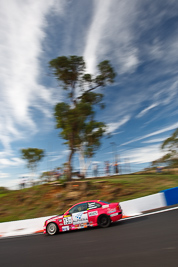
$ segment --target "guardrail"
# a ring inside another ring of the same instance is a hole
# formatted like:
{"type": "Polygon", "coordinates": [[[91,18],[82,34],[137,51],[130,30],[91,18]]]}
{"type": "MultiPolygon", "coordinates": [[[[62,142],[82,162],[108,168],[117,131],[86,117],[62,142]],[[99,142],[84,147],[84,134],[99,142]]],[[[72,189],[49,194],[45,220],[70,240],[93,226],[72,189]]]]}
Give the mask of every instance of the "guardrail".
{"type": "Polygon", "coordinates": [[[167,206],[174,205],[178,203],[178,187],[174,187],[176,188],[173,188],[161,191],[162,193],[163,191],[166,203],[167,206]]]}
{"type": "MultiPolygon", "coordinates": [[[[144,212],[145,211],[162,208],[163,207],[178,204],[178,187],[174,188],[173,188],[162,191],[158,193],[135,199],[122,202],[120,202],[121,207],[123,211],[124,217],[128,217],[138,215],[144,212]]],[[[50,216],[31,219],[0,223],[0,237],[16,236],[23,235],[32,234],[36,233],[43,232],[43,225],[45,221],[46,220],[54,215],[50,216]]]]}

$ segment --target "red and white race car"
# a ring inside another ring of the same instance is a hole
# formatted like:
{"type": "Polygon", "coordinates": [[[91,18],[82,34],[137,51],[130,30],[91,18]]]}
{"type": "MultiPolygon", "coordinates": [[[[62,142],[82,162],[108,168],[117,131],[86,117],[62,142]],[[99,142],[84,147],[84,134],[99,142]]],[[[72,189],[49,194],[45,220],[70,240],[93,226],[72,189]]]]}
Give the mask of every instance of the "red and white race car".
{"type": "Polygon", "coordinates": [[[66,211],[63,215],[59,215],[51,218],[45,221],[44,228],[44,234],[48,233],[49,235],[53,235],[58,232],[62,232],[79,229],[96,226],[99,226],[104,228],[109,226],[111,223],[116,221],[122,218],[122,211],[119,203],[109,203],[104,201],[98,200],[93,200],[89,201],[81,202],[76,204],[66,211]]]}

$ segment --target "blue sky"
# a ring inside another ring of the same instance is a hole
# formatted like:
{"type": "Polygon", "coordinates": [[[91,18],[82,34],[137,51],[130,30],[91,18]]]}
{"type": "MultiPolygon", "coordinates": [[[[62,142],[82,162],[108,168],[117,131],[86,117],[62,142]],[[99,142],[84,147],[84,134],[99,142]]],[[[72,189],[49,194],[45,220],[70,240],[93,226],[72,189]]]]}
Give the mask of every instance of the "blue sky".
{"type": "MultiPolygon", "coordinates": [[[[55,122],[53,116],[53,109],[55,104],[65,100],[65,94],[58,86],[57,82],[50,74],[48,63],[51,59],[64,55],[74,55],[83,56],[86,62],[88,72],[95,73],[97,64],[103,60],[109,60],[115,69],[117,76],[115,84],[102,90],[104,94],[105,109],[97,112],[97,119],[106,123],[111,134],[111,139],[103,138],[102,145],[92,160],[102,168],[105,160],[113,161],[112,142],[123,166],[129,163],[132,172],[149,166],[150,162],[162,156],[163,152],[159,149],[161,142],[170,135],[178,126],[178,39],[178,2],[173,0],[156,1],[144,0],[89,0],[48,0],[2,0],[0,5],[0,111],[0,185],[14,188],[19,182],[19,178],[29,174],[29,172],[25,167],[25,163],[20,157],[20,148],[35,147],[46,149],[46,157],[39,166],[38,173],[60,166],[67,161],[68,149],[58,135],[59,131],[55,129],[55,122]]],[[[73,162],[76,169],[80,167],[77,153],[73,162]]]]}

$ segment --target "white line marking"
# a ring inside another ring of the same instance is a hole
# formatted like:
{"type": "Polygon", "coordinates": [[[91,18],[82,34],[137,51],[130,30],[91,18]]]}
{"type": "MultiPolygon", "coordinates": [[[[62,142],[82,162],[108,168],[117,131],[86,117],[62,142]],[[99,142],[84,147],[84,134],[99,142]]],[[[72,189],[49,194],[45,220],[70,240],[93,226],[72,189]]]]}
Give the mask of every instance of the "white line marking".
{"type": "Polygon", "coordinates": [[[140,217],[149,216],[147,215],[152,215],[165,212],[178,209],[178,205],[177,207],[175,207],[167,209],[157,211],[149,213],[141,214],[142,215],[137,215],[126,218],[124,218],[118,221],[124,221],[125,220],[132,219],[140,217]]]}

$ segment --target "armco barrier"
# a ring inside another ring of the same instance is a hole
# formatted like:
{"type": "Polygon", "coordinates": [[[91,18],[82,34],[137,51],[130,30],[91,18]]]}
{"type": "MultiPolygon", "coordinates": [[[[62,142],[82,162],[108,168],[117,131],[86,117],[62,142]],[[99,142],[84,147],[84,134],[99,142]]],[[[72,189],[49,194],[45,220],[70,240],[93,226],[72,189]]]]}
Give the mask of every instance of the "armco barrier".
{"type": "Polygon", "coordinates": [[[8,222],[0,223],[0,236],[3,237],[14,236],[31,234],[40,232],[43,230],[43,226],[45,221],[46,220],[52,216],[47,216],[49,217],[42,217],[33,219],[21,220],[8,222]]]}
{"type": "Polygon", "coordinates": [[[140,214],[144,211],[161,208],[166,206],[166,202],[165,200],[164,193],[161,192],[159,193],[135,199],[122,202],[120,202],[121,207],[123,211],[124,215],[128,216],[132,216],[140,214]]]}
{"type": "Polygon", "coordinates": [[[161,191],[164,193],[164,194],[167,206],[178,204],[178,187],[174,187],[176,188],[173,188],[161,191]]]}
{"type": "MultiPolygon", "coordinates": [[[[178,203],[177,198],[178,188],[173,188],[174,190],[173,191],[166,190],[163,192],[131,200],[122,202],[120,202],[121,208],[122,208],[124,217],[127,217],[137,215],[145,211],[151,210],[159,208],[178,203]],[[174,197],[171,197],[172,192],[174,197]]],[[[43,231],[43,227],[45,220],[53,216],[47,216],[49,217],[44,217],[32,219],[15,221],[10,222],[0,223],[0,237],[16,236],[21,235],[31,234],[41,232],[43,231]]]]}

